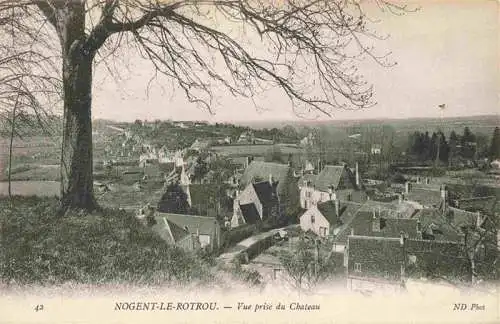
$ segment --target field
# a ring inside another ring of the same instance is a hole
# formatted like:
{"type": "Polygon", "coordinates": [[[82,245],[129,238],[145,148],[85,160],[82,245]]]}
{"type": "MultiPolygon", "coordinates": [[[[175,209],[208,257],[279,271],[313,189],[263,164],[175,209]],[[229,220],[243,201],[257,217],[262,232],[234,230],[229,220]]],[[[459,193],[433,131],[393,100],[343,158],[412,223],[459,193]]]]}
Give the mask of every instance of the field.
{"type": "MultiPolygon", "coordinates": [[[[12,195],[29,196],[51,197],[60,195],[60,183],[53,181],[12,181],[12,195]]],[[[8,182],[0,182],[0,196],[8,196],[8,182]]]]}
{"type": "MultiPolygon", "coordinates": [[[[221,146],[212,146],[210,149],[213,151],[222,155],[231,156],[261,156],[265,155],[273,149],[275,145],[225,145],[221,146]]],[[[296,146],[284,144],[276,144],[284,155],[301,153],[301,149],[296,146]]]]}

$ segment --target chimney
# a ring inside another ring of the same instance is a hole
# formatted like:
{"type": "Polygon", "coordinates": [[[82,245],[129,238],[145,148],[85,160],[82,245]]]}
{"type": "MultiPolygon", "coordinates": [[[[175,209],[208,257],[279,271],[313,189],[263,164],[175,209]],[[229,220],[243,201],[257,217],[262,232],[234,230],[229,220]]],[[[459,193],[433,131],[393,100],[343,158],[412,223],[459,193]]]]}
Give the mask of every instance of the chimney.
{"type": "Polygon", "coordinates": [[[340,215],[340,203],[338,199],[335,199],[334,202],[335,206],[335,210],[337,217],[340,215]]]}
{"type": "Polygon", "coordinates": [[[269,179],[268,180],[271,185],[273,184],[273,178],[272,174],[269,174],[269,179]]]}
{"type": "Polygon", "coordinates": [[[405,183],[405,194],[409,194],[410,190],[410,183],[411,182],[407,181],[405,183]]]}
{"type": "Polygon", "coordinates": [[[329,186],[328,189],[329,199],[332,200],[333,200],[333,186],[329,186]]]}
{"type": "Polygon", "coordinates": [[[443,211],[444,212],[445,212],[447,208],[448,198],[448,194],[447,189],[445,185],[441,185],[440,194],[441,192],[441,200],[443,211]]]}
{"type": "Polygon", "coordinates": [[[405,241],[405,239],[404,232],[401,232],[400,235],[400,246],[403,247],[404,247],[405,241]]]}
{"type": "Polygon", "coordinates": [[[355,165],[355,173],[356,181],[356,185],[359,189],[360,184],[359,167],[358,162],[356,162],[355,165]]]}
{"type": "Polygon", "coordinates": [[[380,228],[381,226],[380,222],[380,218],[377,218],[376,212],[377,211],[373,210],[372,225],[372,231],[375,232],[380,232],[380,228]]]}
{"type": "Polygon", "coordinates": [[[416,230],[417,232],[417,237],[418,239],[422,239],[422,226],[420,221],[418,218],[417,222],[417,226],[416,230]]]}
{"type": "Polygon", "coordinates": [[[353,236],[354,234],[354,228],[351,228],[351,234],[349,235],[353,236]]]}
{"type": "Polygon", "coordinates": [[[476,214],[476,227],[478,228],[482,225],[483,219],[480,211],[477,211],[476,214]]]}

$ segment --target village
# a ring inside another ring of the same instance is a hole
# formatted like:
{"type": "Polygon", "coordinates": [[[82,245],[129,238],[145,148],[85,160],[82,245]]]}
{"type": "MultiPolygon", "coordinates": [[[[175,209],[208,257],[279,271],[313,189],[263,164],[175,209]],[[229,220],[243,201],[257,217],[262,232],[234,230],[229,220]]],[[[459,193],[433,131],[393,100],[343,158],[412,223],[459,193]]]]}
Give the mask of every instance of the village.
{"type": "MultiPolygon", "coordinates": [[[[95,132],[95,145],[102,153],[94,163],[94,188],[101,204],[133,212],[143,225],[150,228],[169,244],[214,260],[217,266],[235,263],[256,274],[256,282],[291,281],[296,286],[313,286],[326,277],[340,278],[350,290],[370,291],[382,287],[399,290],[404,288],[408,280],[430,280],[477,285],[496,279],[498,251],[498,194],[485,192],[464,194],[457,191],[473,186],[470,181],[459,187],[456,180],[471,170],[484,170],[484,182],[495,181],[498,160],[479,158],[476,152],[469,158],[458,158],[459,145],[452,149],[445,140],[437,144],[438,156],[425,166],[408,163],[408,152],[392,153],[391,162],[384,160],[387,146],[382,142],[336,149],[333,155],[341,157],[332,162],[322,158],[317,132],[309,130],[301,134],[286,128],[267,132],[225,125],[210,125],[206,122],[148,122],[137,121],[133,124],[104,127],[106,135],[95,132]],[[205,129],[215,130],[216,135],[191,138],[191,144],[181,135],[176,143],[161,144],[154,136],[144,134],[162,130],[192,133],[205,129]],[[444,163],[438,149],[448,155],[455,154],[453,162],[444,163]],[[388,173],[373,177],[382,168],[387,168],[388,173]]],[[[361,134],[350,134],[347,138],[359,138],[361,134]]],[[[475,143],[466,142],[469,147],[475,147],[475,143]]]]}

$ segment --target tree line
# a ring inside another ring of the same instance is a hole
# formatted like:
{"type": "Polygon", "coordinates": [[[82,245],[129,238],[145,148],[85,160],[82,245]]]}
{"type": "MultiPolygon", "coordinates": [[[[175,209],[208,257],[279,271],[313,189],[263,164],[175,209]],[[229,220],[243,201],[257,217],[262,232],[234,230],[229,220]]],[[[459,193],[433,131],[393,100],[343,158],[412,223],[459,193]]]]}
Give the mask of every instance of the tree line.
{"type": "Polygon", "coordinates": [[[458,134],[453,130],[447,138],[443,132],[439,131],[431,133],[417,131],[409,135],[407,153],[419,162],[423,162],[438,161],[449,164],[463,160],[474,160],[486,158],[495,159],[500,157],[500,131],[498,127],[495,128],[493,135],[489,144],[484,135],[478,134],[474,134],[469,127],[465,127],[462,134],[458,134]]]}

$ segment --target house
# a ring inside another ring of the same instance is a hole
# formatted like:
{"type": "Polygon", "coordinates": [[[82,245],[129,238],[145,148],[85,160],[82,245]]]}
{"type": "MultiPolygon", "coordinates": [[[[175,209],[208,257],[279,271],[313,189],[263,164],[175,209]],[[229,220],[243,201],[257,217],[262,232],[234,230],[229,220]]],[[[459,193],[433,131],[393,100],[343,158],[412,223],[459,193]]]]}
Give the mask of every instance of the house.
{"type": "Polygon", "coordinates": [[[371,151],[370,151],[372,155],[379,155],[381,154],[382,146],[381,144],[373,144],[371,147],[371,151]]]}
{"type": "Polygon", "coordinates": [[[348,238],[344,262],[346,269],[348,281],[348,286],[352,289],[372,290],[378,288],[390,286],[395,287],[404,287],[408,278],[444,278],[450,280],[467,280],[468,268],[464,246],[461,242],[439,241],[416,239],[408,239],[402,233],[399,238],[395,237],[382,237],[351,235],[348,238]]]}
{"type": "Polygon", "coordinates": [[[233,208],[233,215],[231,221],[231,227],[237,227],[244,224],[256,224],[264,222],[271,224],[276,224],[280,219],[281,214],[280,205],[280,200],[277,189],[279,182],[274,180],[271,175],[268,180],[255,183],[248,184],[242,192],[237,194],[234,199],[233,208]]]}
{"type": "Polygon", "coordinates": [[[215,217],[220,220],[231,218],[233,213],[233,199],[227,195],[228,186],[224,184],[208,183],[206,184],[192,184],[184,187],[190,197],[189,206],[193,210],[199,215],[215,217]]]}
{"type": "Polygon", "coordinates": [[[315,143],[315,139],[316,141],[314,134],[310,133],[309,134],[300,140],[299,145],[304,147],[309,146],[313,146],[315,143]]]}
{"type": "Polygon", "coordinates": [[[242,133],[241,133],[239,137],[238,138],[237,143],[244,144],[254,144],[255,142],[253,133],[250,131],[246,131],[242,133]]]}
{"type": "Polygon", "coordinates": [[[361,190],[361,185],[358,165],[356,162],[356,170],[354,173],[345,165],[326,165],[318,175],[306,174],[299,180],[300,198],[300,204],[302,208],[306,209],[310,208],[320,202],[330,200],[330,191],[334,190],[338,199],[342,200],[362,202],[366,200],[366,194],[361,190]]]}
{"type": "Polygon", "coordinates": [[[300,228],[304,231],[311,231],[321,237],[325,238],[336,234],[336,231],[345,223],[349,221],[361,206],[362,205],[354,202],[342,202],[336,199],[337,200],[331,200],[319,203],[306,211],[300,216],[300,228]]]}
{"type": "Polygon", "coordinates": [[[384,203],[370,200],[362,204],[357,204],[360,206],[351,213],[343,215],[342,220],[342,224],[334,230],[334,240],[336,245],[340,247],[346,246],[347,242],[348,236],[352,234],[364,236],[387,237],[399,237],[401,232],[404,232],[406,237],[418,237],[418,220],[413,218],[418,211],[412,205],[405,202],[384,203]]]}
{"type": "Polygon", "coordinates": [[[442,185],[438,187],[433,186],[435,185],[427,186],[421,185],[419,186],[406,181],[403,196],[405,200],[413,202],[419,209],[428,208],[440,208],[448,203],[448,192],[446,186],[442,185]]]}
{"type": "Polygon", "coordinates": [[[303,174],[313,174],[315,170],[315,168],[313,164],[310,161],[306,160],[303,167],[303,174]]]}
{"type": "Polygon", "coordinates": [[[404,237],[399,237],[393,238],[350,235],[347,240],[346,251],[344,261],[344,265],[346,269],[348,288],[355,290],[372,290],[389,287],[396,289],[403,287],[406,279],[405,268],[404,237]]]}
{"type": "Polygon", "coordinates": [[[211,251],[216,250],[221,246],[221,229],[218,221],[212,217],[193,215],[187,215],[156,212],[154,215],[154,221],[151,228],[162,237],[166,241],[187,250],[192,251],[205,248],[211,251]]]}
{"type": "Polygon", "coordinates": [[[213,141],[209,140],[196,139],[190,147],[189,149],[193,151],[199,152],[207,149],[212,143],[212,142],[213,141]]]}
{"type": "Polygon", "coordinates": [[[241,188],[246,188],[250,183],[264,181],[270,177],[277,182],[277,192],[280,199],[280,209],[284,211],[285,203],[290,196],[299,196],[299,190],[297,186],[297,181],[293,176],[293,171],[288,164],[282,164],[278,163],[253,160],[244,171],[240,179],[240,184],[241,188]],[[289,192],[294,189],[294,192],[289,192]]]}
{"type": "Polygon", "coordinates": [[[498,170],[500,169],[500,159],[495,159],[497,160],[493,160],[490,164],[491,168],[498,170]]]}

